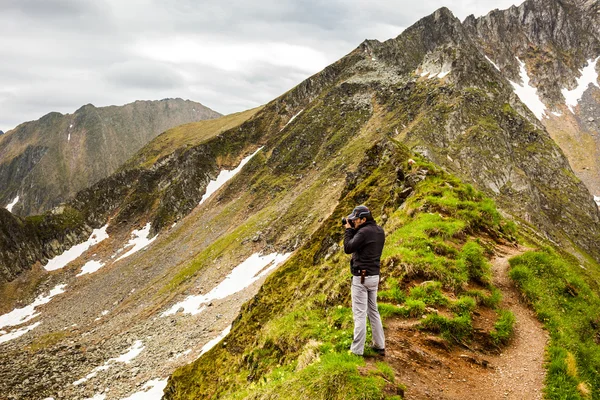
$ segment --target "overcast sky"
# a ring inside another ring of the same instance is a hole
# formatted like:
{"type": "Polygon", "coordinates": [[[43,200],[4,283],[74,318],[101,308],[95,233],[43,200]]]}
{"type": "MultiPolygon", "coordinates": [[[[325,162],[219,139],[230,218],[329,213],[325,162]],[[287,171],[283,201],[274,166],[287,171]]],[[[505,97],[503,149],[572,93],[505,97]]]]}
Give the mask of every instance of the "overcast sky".
{"type": "Polygon", "coordinates": [[[329,0],[325,1],[295,0],[262,1],[231,0],[0,0],[0,130],[6,131],[25,121],[37,119],[51,111],[71,113],[84,104],[91,103],[97,106],[120,105],[137,100],[156,100],[168,97],[179,97],[196,101],[224,114],[243,110],[268,102],[351,51],[365,39],[385,40],[397,36],[403,29],[442,6],[448,6],[461,21],[470,14],[483,15],[495,8],[506,8],[521,2],[509,0],[418,1],[410,0],[329,0]]]}

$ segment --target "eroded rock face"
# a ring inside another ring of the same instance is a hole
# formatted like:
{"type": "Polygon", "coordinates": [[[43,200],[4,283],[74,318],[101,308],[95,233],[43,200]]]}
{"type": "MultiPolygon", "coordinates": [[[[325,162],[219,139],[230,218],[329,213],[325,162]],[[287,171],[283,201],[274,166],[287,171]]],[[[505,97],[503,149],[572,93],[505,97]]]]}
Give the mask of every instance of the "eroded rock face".
{"type": "MultiPolygon", "coordinates": [[[[540,120],[566,155],[573,170],[593,194],[600,195],[600,128],[596,120],[600,112],[600,82],[590,83],[576,106],[570,107],[566,105],[565,91],[572,90],[581,84],[582,70],[600,56],[600,4],[596,1],[571,0],[565,1],[530,0],[517,7],[512,7],[507,10],[496,10],[483,17],[468,17],[463,25],[481,52],[490,58],[505,77],[515,82],[521,82],[518,59],[525,64],[530,83],[546,106],[546,113],[540,120]]],[[[600,66],[596,65],[596,75],[600,70],[600,66]]]]}

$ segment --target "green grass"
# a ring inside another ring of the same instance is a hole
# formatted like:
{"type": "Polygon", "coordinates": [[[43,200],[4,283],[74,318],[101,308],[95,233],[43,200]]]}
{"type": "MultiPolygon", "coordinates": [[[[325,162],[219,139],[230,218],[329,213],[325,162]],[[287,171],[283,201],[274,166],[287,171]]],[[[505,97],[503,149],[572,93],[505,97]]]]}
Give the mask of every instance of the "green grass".
{"type": "Polygon", "coordinates": [[[262,106],[256,108],[228,115],[213,119],[184,124],[168,130],[158,136],[143,148],[124,165],[121,169],[134,168],[139,167],[148,168],[155,164],[160,158],[173,153],[177,150],[185,146],[195,146],[243,123],[248,120],[264,108],[262,106]]]}
{"type": "Polygon", "coordinates": [[[547,351],[547,359],[546,396],[551,399],[573,399],[600,398],[600,298],[598,294],[600,273],[597,264],[587,264],[586,270],[581,267],[579,261],[549,248],[538,251],[531,251],[510,260],[511,269],[510,275],[531,302],[538,316],[550,333],[550,341],[547,351]]]}
{"type": "MultiPolygon", "coordinates": [[[[224,345],[215,347],[194,363],[179,369],[173,374],[166,392],[168,398],[355,398],[353,393],[361,393],[359,398],[394,398],[402,385],[389,379],[393,374],[389,367],[370,364],[365,372],[362,361],[346,355],[352,341],[353,324],[350,303],[349,257],[340,250],[331,256],[329,249],[343,240],[339,219],[359,203],[367,204],[379,219],[385,213],[387,237],[381,264],[385,277],[380,294],[379,310],[384,320],[391,318],[417,318],[421,329],[439,333],[453,341],[462,342],[471,340],[473,311],[478,307],[497,306],[497,291],[490,282],[486,248],[490,245],[474,238],[484,234],[489,242],[500,238],[510,240],[515,230],[501,218],[492,201],[476,190],[418,157],[418,168],[427,170],[427,178],[414,186],[412,195],[407,199],[400,197],[406,182],[398,180],[398,169],[412,175],[406,164],[409,154],[405,147],[391,140],[383,140],[367,150],[354,175],[348,178],[333,211],[308,238],[305,245],[267,279],[257,295],[244,306],[224,345]],[[451,317],[440,315],[431,307],[450,313],[451,317]],[[336,370],[344,371],[344,380],[339,380],[336,370]],[[479,290],[473,295],[466,292],[479,290]]],[[[293,179],[288,170],[273,168],[269,176],[258,175],[250,180],[251,192],[264,197],[274,198],[286,187],[285,179],[293,179]]],[[[300,121],[287,129],[300,133],[312,126],[318,126],[324,118],[306,109],[300,121]]],[[[301,225],[307,216],[293,213],[282,217],[293,226],[301,225]]],[[[360,153],[364,151],[351,145],[343,151],[360,153]]],[[[298,200],[303,206],[311,196],[303,196],[298,200]]],[[[364,115],[356,114],[357,121],[362,121],[364,115]]]]}
{"type": "Polygon", "coordinates": [[[224,398],[231,399],[264,400],[269,399],[290,399],[341,400],[360,400],[394,398],[385,395],[384,390],[391,377],[393,383],[393,371],[386,365],[382,363],[378,364],[378,368],[367,373],[360,373],[359,368],[365,366],[365,361],[360,357],[343,353],[328,353],[320,356],[319,360],[298,371],[284,368],[275,371],[267,377],[264,381],[250,385],[248,389],[224,398]]]}
{"type": "Polygon", "coordinates": [[[490,332],[490,336],[492,340],[496,345],[507,344],[513,334],[515,321],[515,316],[511,311],[507,310],[499,310],[499,317],[497,321],[494,326],[494,330],[490,332]]]}

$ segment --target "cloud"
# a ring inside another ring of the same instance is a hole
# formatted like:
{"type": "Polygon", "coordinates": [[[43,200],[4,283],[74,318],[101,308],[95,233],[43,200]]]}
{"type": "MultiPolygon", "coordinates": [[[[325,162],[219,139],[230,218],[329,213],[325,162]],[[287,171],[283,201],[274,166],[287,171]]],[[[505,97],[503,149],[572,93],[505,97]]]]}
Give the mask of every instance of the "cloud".
{"type": "Polygon", "coordinates": [[[147,60],[133,60],[125,62],[111,65],[108,69],[105,77],[106,81],[110,83],[117,88],[137,88],[155,90],[181,88],[185,85],[185,81],[182,75],[174,68],[159,62],[154,62],[147,60]]]}
{"type": "MultiPolygon", "coordinates": [[[[0,66],[0,129],[5,131],[24,121],[36,119],[52,111],[71,113],[84,104],[91,103],[101,106],[168,97],[182,97],[200,102],[222,113],[235,112],[268,102],[351,51],[365,39],[384,40],[398,36],[403,29],[447,3],[439,0],[425,2],[374,0],[332,0],[325,2],[310,0],[281,0],[277,2],[238,0],[225,1],[219,0],[73,0],[1,0],[0,5],[0,46],[2,50],[0,66]]],[[[508,8],[514,1],[464,0],[448,5],[461,20],[470,14],[483,15],[495,7],[508,8]]]]}

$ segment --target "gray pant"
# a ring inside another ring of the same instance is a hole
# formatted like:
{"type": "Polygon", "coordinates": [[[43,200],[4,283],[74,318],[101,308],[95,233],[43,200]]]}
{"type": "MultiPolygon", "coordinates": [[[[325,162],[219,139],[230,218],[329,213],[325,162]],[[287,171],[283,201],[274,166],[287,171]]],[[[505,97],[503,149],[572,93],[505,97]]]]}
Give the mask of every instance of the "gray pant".
{"type": "Polygon", "coordinates": [[[377,293],[379,281],[379,276],[369,276],[365,277],[365,283],[361,284],[361,276],[353,276],[352,281],[352,305],[354,321],[354,339],[350,349],[354,354],[363,355],[366,336],[366,316],[368,315],[372,330],[373,346],[380,349],[385,349],[385,342],[384,333],[381,320],[377,306],[377,293]]]}

